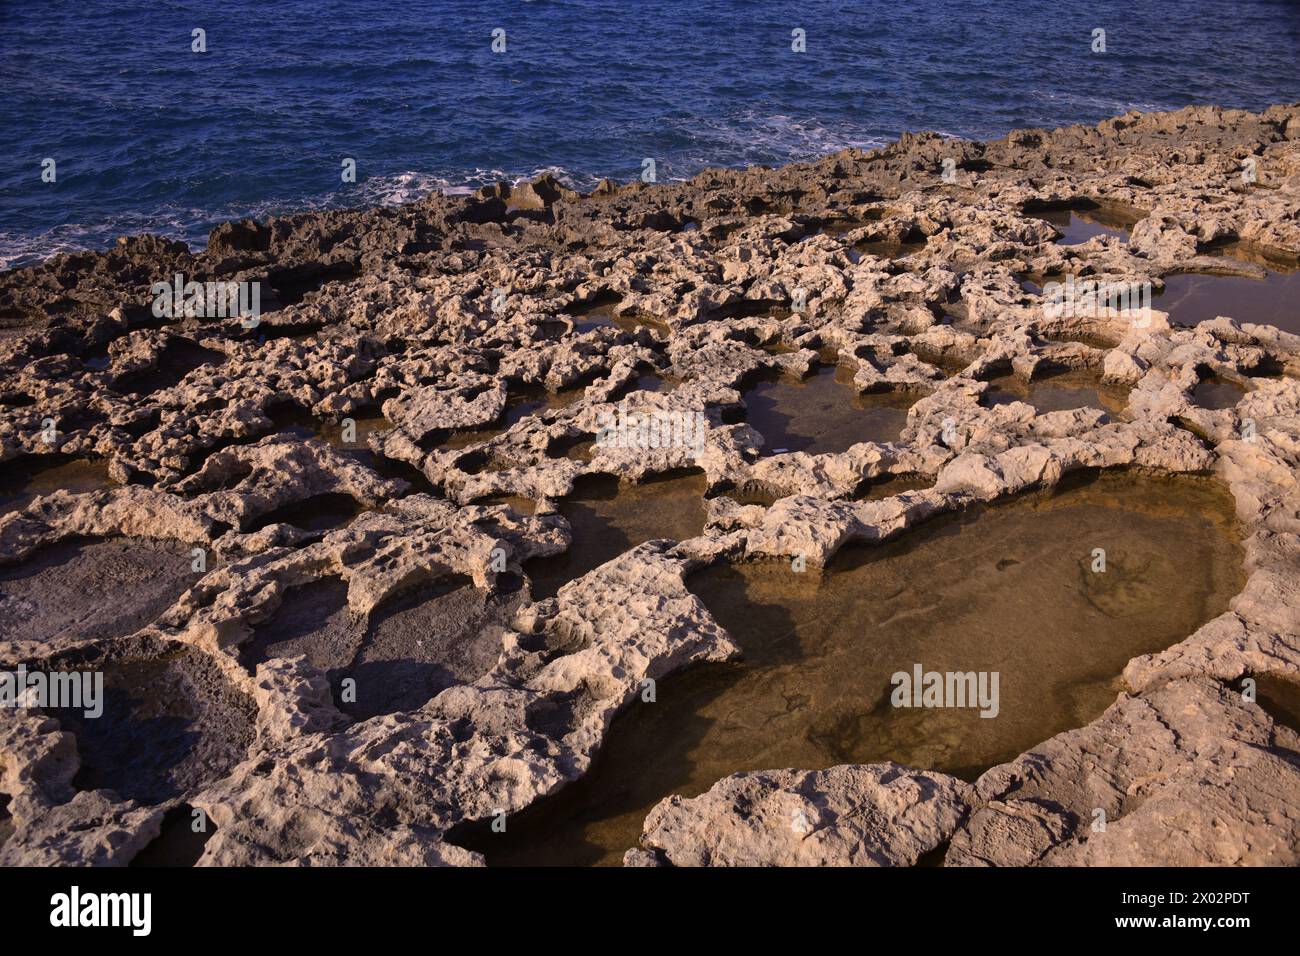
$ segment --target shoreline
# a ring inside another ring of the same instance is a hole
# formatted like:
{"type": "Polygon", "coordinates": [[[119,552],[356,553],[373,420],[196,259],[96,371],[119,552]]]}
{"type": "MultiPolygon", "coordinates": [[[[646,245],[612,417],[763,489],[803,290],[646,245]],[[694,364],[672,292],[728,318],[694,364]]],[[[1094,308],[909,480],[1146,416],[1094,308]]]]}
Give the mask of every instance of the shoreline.
{"type": "Polygon", "coordinates": [[[927,521],[1096,472],[1213,476],[1234,501],[1248,578],[1227,609],[1166,649],[1130,659],[1106,712],[966,781],[933,770],[879,763],[734,774],[696,798],[667,798],[651,812],[627,865],[852,862],[864,838],[895,866],[946,856],[959,865],[1300,864],[1299,732],[1239,693],[1242,678],[1300,686],[1300,307],[1278,306],[1271,325],[1234,313],[1239,293],[1203,292],[1204,322],[1179,324],[1196,292],[1177,276],[1250,278],[1275,297],[1300,275],[1300,103],[1252,113],[1199,106],[975,143],[916,132],[875,151],[850,150],[774,169],[709,169],[684,182],[610,184],[581,197],[548,178],[392,207],[316,212],[218,225],[202,253],[147,235],[0,275],[0,469],[86,461],[107,466],[107,484],[94,490],[25,489],[0,514],[0,593],[54,550],[80,575],[77,541],[106,542],[167,585],[121,620],[42,625],[60,601],[55,570],[41,577],[22,636],[0,641],[0,669],[108,662],[135,672],[165,665],[209,744],[176,754],[175,770],[138,801],[73,783],[90,737],[26,712],[0,734],[9,798],[0,862],[123,864],[153,845],[178,807],[200,808],[214,824],[198,863],[481,864],[448,834],[530,809],[589,770],[615,717],[636,706],[648,679],[668,694],[673,672],[741,655],[745,638],[722,627],[686,582],[702,568],[759,562],[826,568],[844,547],[892,542],[927,521]],[[683,474],[702,479],[703,528],[628,543],[534,601],[530,568],[585,552],[580,490],[601,475],[644,491],[683,474]],[[809,430],[810,450],[777,450],[756,424],[755,382],[805,380],[830,365],[847,399],[897,398],[897,434],[819,453],[818,415],[788,417],[809,430]],[[159,317],[150,289],[175,278],[258,288],[260,314],[159,317]],[[629,399],[677,427],[692,422],[692,443],[593,442],[629,399]],[[837,807],[815,852],[787,825],[791,807],[825,805],[837,807]],[[1115,309],[1077,302],[1088,282],[1145,292],[1115,309]],[[339,680],[366,674],[385,690],[382,702],[347,701],[339,680]],[[278,614],[321,612],[296,630],[278,614]],[[401,603],[428,591],[442,610],[401,603]],[[185,571],[191,548],[205,553],[203,568],[185,571]]]}
{"type": "MultiPolygon", "coordinates": [[[[494,191],[501,187],[518,188],[530,183],[544,180],[569,193],[588,198],[593,193],[574,185],[573,176],[554,166],[542,166],[531,174],[523,174],[483,185],[433,186],[418,197],[397,202],[382,201],[356,205],[333,201],[331,194],[303,198],[292,202],[300,207],[273,214],[224,218],[210,231],[202,244],[195,244],[181,238],[145,231],[118,237],[117,241],[152,237],[167,243],[183,243],[195,255],[204,253],[214,233],[229,224],[252,221],[258,222],[342,213],[362,214],[420,205],[438,199],[457,199],[494,191]]],[[[1098,128],[1107,121],[1097,124],[1077,124],[1059,127],[1038,127],[1009,130],[1004,136],[994,139],[967,139],[957,135],[935,130],[908,132],[869,148],[851,147],[776,166],[746,166],[738,165],[706,166],[690,177],[671,179],[647,185],[662,186],[688,185],[715,172],[742,172],[748,169],[783,170],[810,168],[845,155],[863,156],[884,153],[907,136],[936,137],[945,142],[983,146],[1002,143],[1027,130],[1089,130],[1098,128]]],[[[77,248],[45,254],[40,260],[0,270],[0,275],[22,270],[42,268],[60,256],[105,255],[115,250],[111,244],[101,248],[77,248]]],[[[364,181],[358,185],[386,189],[393,183],[412,178],[441,182],[444,178],[409,170],[364,181]]],[[[1130,111],[1122,116],[1169,115],[1191,111],[1216,110],[1232,113],[1249,113],[1244,109],[1224,109],[1205,102],[1167,111],[1130,111]]],[[[635,179],[625,181],[584,173],[579,178],[600,184],[612,183],[622,187],[639,185],[635,179]]],[[[268,200],[247,204],[252,207],[283,206],[268,200]]],[[[83,224],[70,224],[58,228],[99,229],[83,224]]],[[[484,179],[486,174],[476,174],[473,178],[484,179]]],[[[1295,105],[1282,103],[1273,108],[1295,105]]]]}

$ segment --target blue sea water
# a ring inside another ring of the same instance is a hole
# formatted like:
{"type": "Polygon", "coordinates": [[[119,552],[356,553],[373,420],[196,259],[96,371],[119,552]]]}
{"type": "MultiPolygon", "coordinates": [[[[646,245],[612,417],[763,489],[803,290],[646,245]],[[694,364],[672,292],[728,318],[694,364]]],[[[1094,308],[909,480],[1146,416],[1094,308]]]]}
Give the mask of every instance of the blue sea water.
{"type": "Polygon", "coordinates": [[[0,2],[0,268],[26,264],[67,249],[105,247],[119,235],[153,231],[202,246],[211,227],[223,219],[315,208],[409,201],[431,190],[471,187],[549,170],[580,189],[605,176],[630,180],[652,156],[661,179],[685,178],[710,165],[778,164],[852,146],[875,146],[909,130],[931,129],[962,137],[998,137],[1013,128],[1097,121],[1129,109],[1170,109],[1198,102],[1249,108],[1300,100],[1300,7],[1284,0],[1091,0],[939,0],[615,2],[611,0],[285,0],[133,0],[0,2]],[[356,159],[356,183],[341,182],[341,162],[356,159]],[[56,159],[57,182],[40,180],[45,157],[56,159]],[[205,29],[207,53],[190,51],[195,28],[205,29]],[[1090,50],[1095,28],[1106,30],[1106,54],[1090,50]],[[791,51],[795,29],[806,32],[806,53],[791,51]],[[505,53],[491,50],[495,29],[505,29],[505,53]]]}

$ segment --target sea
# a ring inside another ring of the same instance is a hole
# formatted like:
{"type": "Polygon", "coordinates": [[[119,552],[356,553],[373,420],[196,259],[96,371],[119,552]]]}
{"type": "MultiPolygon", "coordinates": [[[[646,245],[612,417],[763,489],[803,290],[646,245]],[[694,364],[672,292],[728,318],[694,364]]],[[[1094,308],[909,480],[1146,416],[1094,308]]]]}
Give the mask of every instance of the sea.
{"type": "Polygon", "coordinates": [[[639,177],[652,159],[658,180],[686,179],[708,166],[778,165],[852,147],[880,146],[907,131],[932,130],[953,137],[996,138],[1015,128],[1096,122],[1128,110],[1166,110],[1199,103],[1255,109],[1300,99],[1300,4],[1278,0],[1092,0],[1086,4],[1058,0],[799,0],[795,2],[580,0],[201,0],[0,0],[0,269],[15,268],[68,250],[105,248],[121,235],[155,232],[202,248],[213,225],[230,218],[414,201],[434,189],[453,193],[550,172],[575,189],[639,177]]]}

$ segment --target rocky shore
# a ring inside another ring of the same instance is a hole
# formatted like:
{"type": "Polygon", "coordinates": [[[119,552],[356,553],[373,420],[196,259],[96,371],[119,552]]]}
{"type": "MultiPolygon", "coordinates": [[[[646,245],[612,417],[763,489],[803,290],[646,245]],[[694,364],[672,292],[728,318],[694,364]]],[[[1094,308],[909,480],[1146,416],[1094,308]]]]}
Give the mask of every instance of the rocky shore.
{"type": "Polygon", "coordinates": [[[587,774],[616,716],[670,691],[677,671],[745,655],[745,634],[722,627],[689,586],[691,576],[716,565],[779,561],[813,575],[847,546],[896,540],[925,522],[1101,470],[1212,476],[1230,492],[1244,552],[1244,586],[1224,611],[1164,651],[1131,659],[1114,702],[1101,715],[971,779],[890,763],[751,770],[723,778],[700,796],[669,796],[649,813],[628,865],[1294,865],[1300,862],[1300,737],[1286,707],[1300,674],[1300,299],[1268,325],[1228,300],[1207,320],[1181,324],[1172,289],[1188,275],[1282,281],[1300,266],[1300,104],[1251,113],[1199,107],[975,143],[909,133],[893,146],[774,169],[710,170],[684,183],[614,185],[580,196],[548,178],[394,208],[307,214],[218,226],[203,253],[150,235],[0,275],[0,671],[102,670],[109,688],[104,725],[37,708],[9,709],[0,723],[0,864],[123,865],[159,855],[202,865],[483,864],[455,839],[466,827],[508,821],[587,774]],[[824,453],[776,448],[747,416],[746,390],[765,377],[805,378],[834,365],[848,395],[886,396],[907,415],[897,437],[824,453]],[[702,528],[632,543],[604,559],[563,508],[596,475],[656,493],[655,479],[698,478],[702,528]],[[258,287],[259,319],[157,316],[154,285],[175,278],[258,287]],[[702,426],[685,442],[596,441],[627,409],[702,426]],[[1045,408],[1017,397],[1060,374],[1121,394],[1112,407],[1045,408]],[[1148,309],[1059,306],[1051,295],[1088,285],[1152,292],[1148,309]],[[1112,223],[1079,242],[1060,241],[1075,216],[1112,223]],[[538,582],[568,554],[570,569],[546,597],[538,582]]]}

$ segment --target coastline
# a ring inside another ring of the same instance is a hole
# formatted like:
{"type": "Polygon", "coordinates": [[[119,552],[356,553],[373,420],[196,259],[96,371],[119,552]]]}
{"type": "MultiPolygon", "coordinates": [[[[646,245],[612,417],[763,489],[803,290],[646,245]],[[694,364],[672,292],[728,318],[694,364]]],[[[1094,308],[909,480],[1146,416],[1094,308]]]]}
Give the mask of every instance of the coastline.
{"type": "Polygon", "coordinates": [[[661,803],[626,863],[810,862],[809,849],[787,826],[791,801],[835,805],[816,863],[845,862],[865,818],[886,862],[910,866],[940,850],[952,865],[1300,864],[1299,733],[1239,694],[1241,679],[1300,682],[1300,332],[1231,312],[1183,328],[1158,293],[1183,273],[1282,281],[1300,265],[1300,104],[1253,113],[1196,107],[1055,130],[1018,130],[986,144],[912,133],[877,151],[850,150],[777,169],[708,170],[683,183],[609,183],[582,197],[548,178],[392,207],[312,213],[219,225],[201,254],[149,235],[0,274],[0,466],[51,458],[106,465],[105,488],[43,493],[0,515],[0,569],[22,569],[47,550],[85,539],[165,542],[182,557],[198,547],[210,562],[120,633],[50,629],[0,643],[0,666],[159,658],[182,649],[220,745],[179,759],[190,775],[145,801],[72,784],[80,765],[74,736],[42,713],[22,713],[0,733],[9,801],[0,862],[121,864],[152,845],[177,807],[201,808],[215,825],[198,863],[481,864],[446,834],[528,808],[587,772],[614,718],[685,666],[736,658],[745,641],[722,628],[686,582],[716,564],[802,560],[820,569],[848,545],[891,541],[925,522],[1098,470],[1213,476],[1231,492],[1245,550],[1246,583],[1227,609],[1166,650],[1130,659],[1114,702],[1101,715],[967,781],[923,768],[836,766],[728,777],[703,796],[661,803]],[[467,582],[488,596],[473,612],[495,644],[463,662],[448,639],[430,651],[453,676],[433,697],[360,717],[342,705],[334,678],[308,656],[270,656],[250,666],[247,650],[296,589],[326,580],[342,582],[347,613],[376,620],[410,590],[467,582]],[[528,566],[580,544],[560,506],[582,480],[608,474],[634,486],[685,471],[704,476],[706,523],[697,536],[639,542],[534,602],[528,566]],[[763,373],[803,379],[824,363],[847,369],[854,393],[914,396],[899,438],[826,453],[774,452],[745,420],[745,390],[763,373]],[[1123,412],[982,401],[999,375],[1026,385],[1059,370],[1129,389],[1123,412]],[[622,443],[572,455],[630,396],[655,413],[707,416],[704,438],[685,447],[622,443]],[[261,314],[160,318],[152,288],[175,278],[258,287],[261,314]],[[1052,301],[1091,280],[1147,289],[1143,318],[1052,301]],[[1102,208],[1131,212],[1074,245],[1043,215],[1102,208]],[[325,528],[306,527],[292,509],[346,496],[356,512],[325,528]],[[1231,383],[1241,393],[1215,409],[1197,403],[1197,388],[1231,383]],[[924,486],[871,500],[861,489],[919,475],[924,486]],[[360,443],[333,437],[343,418],[365,425],[360,443]],[[1109,828],[1092,828],[1096,807],[1108,808],[1109,828]],[[673,383],[652,393],[643,375],[673,383]]]}

